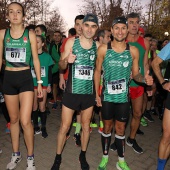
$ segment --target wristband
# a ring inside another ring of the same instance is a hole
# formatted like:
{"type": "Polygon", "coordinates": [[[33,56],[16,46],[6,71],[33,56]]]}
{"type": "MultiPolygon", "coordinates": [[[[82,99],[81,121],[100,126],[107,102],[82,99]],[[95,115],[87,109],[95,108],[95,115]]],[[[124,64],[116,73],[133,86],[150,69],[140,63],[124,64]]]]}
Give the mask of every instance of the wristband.
{"type": "Polygon", "coordinates": [[[164,81],[161,85],[163,86],[164,85],[167,83],[168,83],[168,81],[164,81]]]}
{"type": "Polygon", "coordinates": [[[36,82],[39,84],[42,84],[43,82],[44,81],[40,80],[36,82]]]}

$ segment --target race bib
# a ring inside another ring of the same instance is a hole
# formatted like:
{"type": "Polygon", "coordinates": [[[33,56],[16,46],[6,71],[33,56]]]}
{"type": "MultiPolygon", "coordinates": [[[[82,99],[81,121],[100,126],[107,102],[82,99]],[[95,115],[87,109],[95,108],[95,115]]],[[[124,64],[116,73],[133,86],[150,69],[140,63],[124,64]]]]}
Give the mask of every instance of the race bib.
{"type": "Polygon", "coordinates": [[[86,66],[79,65],[75,66],[75,78],[80,79],[88,80],[92,80],[93,76],[93,67],[89,66],[86,66]]]}
{"type": "Polygon", "coordinates": [[[6,57],[7,61],[12,62],[25,62],[26,60],[26,48],[6,48],[6,57]]]}
{"type": "Polygon", "coordinates": [[[35,70],[34,67],[31,67],[31,71],[33,79],[34,78],[36,78],[35,70]]]}
{"type": "Polygon", "coordinates": [[[46,77],[45,68],[43,65],[41,68],[41,77],[46,77]]]}
{"type": "Polygon", "coordinates": [[[121,80],[112,81],[107,83],[107,87],[109,95],[110,94],[117,94],[124,93],[126,90],[126,80],[124,79],[119,79],[121,80]]]}

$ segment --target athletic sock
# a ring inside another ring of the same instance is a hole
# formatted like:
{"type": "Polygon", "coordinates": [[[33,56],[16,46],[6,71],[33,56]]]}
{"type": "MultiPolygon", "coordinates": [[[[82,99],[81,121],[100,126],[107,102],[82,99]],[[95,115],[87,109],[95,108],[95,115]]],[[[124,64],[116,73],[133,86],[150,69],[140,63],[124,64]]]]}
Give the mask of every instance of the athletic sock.
{"type": "Polygon", "coordinates": [[[121,158],[125,157],[124,156],[125,140],[125,136],[120,136],[116,134],[115,135],[115,142],[117,150],[118,156],[121,158]]]}
{"type": "Polygon", "coordinates": [[[76,123],[76,125],[75,134],[79,134],[81,129],[81,124],[80,123],[76,123]]]}
{"type": "Polygon", "coordinates": [[[162,159],[158,158],[158,161],[157,170],[164,170],[167,159],[162,159]]]}
{"type": "Polygon", "coordinates": [[[103,122],[104,121],[100,121],[100,128],[103,128],[104,127],[103,122]]]}
{"type": "Polygon", "coordinates": [[[103,151],[103,155],[108,155],[109,150],[111,141],[111,133],[108,134],[102,133],[101,138],[102,147],[103,151]]]}

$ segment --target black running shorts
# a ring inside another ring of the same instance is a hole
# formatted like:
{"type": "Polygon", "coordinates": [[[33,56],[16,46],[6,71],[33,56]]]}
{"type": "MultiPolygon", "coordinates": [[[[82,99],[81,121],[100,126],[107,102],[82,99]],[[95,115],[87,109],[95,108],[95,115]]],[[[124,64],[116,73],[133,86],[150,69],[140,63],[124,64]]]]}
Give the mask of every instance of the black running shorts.
{"type": "Polygon", "coordinates": [[[11,71],[5,70],[4,74],[3,87],[3,93],[7,95],[16,95],[23,92],[28,91],[34,91],[33,80],[32,75],[30,69],[26,69],[28,70],[16,71],[11,71]]]}
{"type": "Polygon", "coordinates": [[[129,102],[125,103],[116,103],[103,101],[102,104],[101,112],[102,114],[102,119],[107,120],[109,120],[113,119],[121,122],[127,122],[129,118],[129,114],[130,106],[129,102]]]}
{"type": "Polygon", "coordinates": [[[63,105],[73,110],[82,111],[80,110],[85,110],[90,107],[95,105],[96,103],[95,99],[95,95],[85,94],[78,94],[66,93],[66,91],[63,95],[63,99],[62,101],[63,105]]]}
{"type": "Polygon", "coordinates": [[[169,111],[170,109],[170,91],[169,93],[168,91],[166,100],[165,105],[165,109],[166,107],[169,111]]]}

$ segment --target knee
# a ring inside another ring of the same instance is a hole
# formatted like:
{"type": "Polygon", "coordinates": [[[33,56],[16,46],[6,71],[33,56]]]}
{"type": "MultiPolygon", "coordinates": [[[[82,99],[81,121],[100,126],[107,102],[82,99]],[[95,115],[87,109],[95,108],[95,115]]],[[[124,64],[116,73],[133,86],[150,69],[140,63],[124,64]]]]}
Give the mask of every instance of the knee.
{"type": "Polygon", "coordinates": [[[142,113],[141,111],[134,111],[133,114],[133,118],[139,120],[140,120],[142,113]]]}
{"type": "Polygon", "coordinates": [[[170,132],[166,130],[164,130],[163,133],[162,138],[162,142],[165,143],[170,143],[170,132]]]}
{"type": "Polygon", "coordinates": [[[106,134],[112,133],[111,132],[113,126],[112,125],[112,124],[105,124],[103,128],[103,132],[106,134]]]}
{"type": "Polygon", "coordinates": [[[60,133],[65,134],[67,133],[70,127],[70,125],[63,123],[62,123],[60,127],[60,133]]]}
{"type": "Polygon", "coordinates": [[[115,125],[116,134],[120,135],[124,135],[125,129],[125,125],[115,125]]]}
{"type": "Polygon", "coordinates": [[[84,122],[80,123],[82,124],[82,131],[85,132],[90,132],[90,122],[84,122]]]}
{"type": "Polygon", "coordinates": [[[31,124],[31,119],[29,120],[21,120],[21,125],[23,129],[28,128],[31,124]]]}
{"type": "Polygon", "coordinates": [[[12,117],[14,118],[10,117],[10,123],[13,124],[19,123],[19,117],[12,117]]]}

